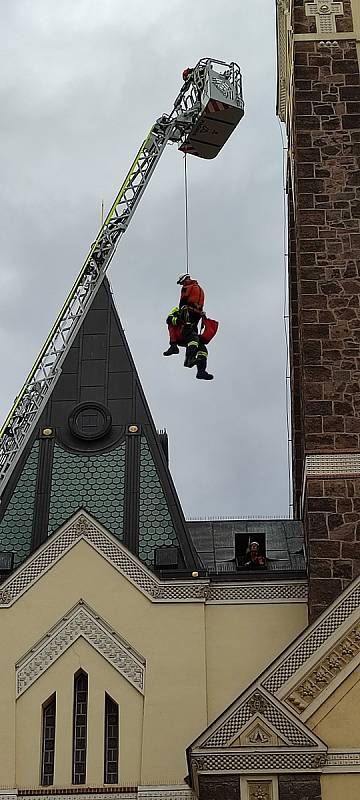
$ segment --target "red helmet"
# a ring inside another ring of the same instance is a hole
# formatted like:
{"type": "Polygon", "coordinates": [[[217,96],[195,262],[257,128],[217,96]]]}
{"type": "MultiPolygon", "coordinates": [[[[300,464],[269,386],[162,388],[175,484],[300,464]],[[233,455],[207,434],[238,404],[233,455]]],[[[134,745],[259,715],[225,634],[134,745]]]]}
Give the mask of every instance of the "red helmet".
{"type": "Polygon", "coordinates": [[[183,71],[182,76],[184,81],[186,81],[192,72],[193,70],[190,68],[185,68],[183,71]]]}

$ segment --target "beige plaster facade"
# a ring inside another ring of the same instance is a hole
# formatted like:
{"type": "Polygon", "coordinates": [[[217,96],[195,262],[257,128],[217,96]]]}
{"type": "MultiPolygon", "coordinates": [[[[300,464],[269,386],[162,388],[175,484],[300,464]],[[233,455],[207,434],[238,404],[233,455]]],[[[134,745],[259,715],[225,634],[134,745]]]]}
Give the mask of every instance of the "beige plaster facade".
{"type": "Polygon", "coordinates": [[[86,785],[103,785],[104,699],[105,691],[118,703],[120,711],[120,752],[119,781],[124,785],[182,784],[187,771],[185,752],[189,744],[234,698],[250,679],[280,653],[286,644],[303,630],[307,622],[306,602],[246,603],[207,603],[204,599],[162,602],[154,602],[130,580],[118,571],[84,539],[80,540],[29,586],[11,605],[0,607],[0,636],[7,643],[0,653],[1,684],[0,689],[0,785],[14,787],[40,786],[42,704],[56,692],[57,713],[54,786],[71,786],[73,691],[74,674],[81,668],[89,675],[87,776],[86,785]],[[80,635],[67,646],[52,638],[52,630],[79,601],[84,601],[96,621],[96,616],[131,648],[144,666],[144,688],[140,689],[116,669],[96,646],[80,635]],[[46,635],[51,643],[45,657],[43,648],[46,635]],[[16,666],[23,677],[15,683],[16,666]]]}
{"type": "Polygon", "coordinates": [[[331,775],[322,776],[321,782],[322,800],[339,800],[339,798],[343,798],[345,800],[358,800],[360,788],[359,776],[354,774],[347,774],[345,775],[331,775]]]}
{"type": "Polygon", "coordinates": [[[283,650],[307,624],[307,612],[302,604],[298,604],[275,606],[271,604],[249,604],[240,607],[236,606],[207,606],[205,615],[206,635],[206,645],[208,724],[214,720],[241,691],[245,690],[252,681],[254,676],[258,674],[274,659],[275,655],[283,650]]]}

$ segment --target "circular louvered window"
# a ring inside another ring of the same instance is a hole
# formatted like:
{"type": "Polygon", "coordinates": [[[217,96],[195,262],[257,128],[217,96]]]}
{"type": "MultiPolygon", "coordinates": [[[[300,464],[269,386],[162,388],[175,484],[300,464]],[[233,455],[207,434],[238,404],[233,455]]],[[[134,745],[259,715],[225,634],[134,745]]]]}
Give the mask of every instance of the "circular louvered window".
{"type": "Polygon", "coordinates": [[[110,411],[104,406],[98,403],[90,402],[78,405],[73,411],[69,417],[69,427],[73,435],[79,438],[87,440],[94,440],[102,438],[110,430],[112,422],[110,411]]]}

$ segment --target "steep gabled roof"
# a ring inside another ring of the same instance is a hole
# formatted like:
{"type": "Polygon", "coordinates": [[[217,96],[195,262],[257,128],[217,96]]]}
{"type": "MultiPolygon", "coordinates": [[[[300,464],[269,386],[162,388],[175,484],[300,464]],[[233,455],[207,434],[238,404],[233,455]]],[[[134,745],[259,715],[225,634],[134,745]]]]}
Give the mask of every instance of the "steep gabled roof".
{"type": "Polygon", "coordinates": [[[80,508],[85,508],[149,566],[154,566],[154,550],[162,545],[178,547],[180,568],[196,569],[197,558],[169,470],[162,442],[156,430],[112,296],[109,284],[105,279],[84,319],[80,330],[65,359],[61,374],[36,429],[1,498],[0,515],[0,551],[13,551],[15,564],[19,564],[80,508]]]}

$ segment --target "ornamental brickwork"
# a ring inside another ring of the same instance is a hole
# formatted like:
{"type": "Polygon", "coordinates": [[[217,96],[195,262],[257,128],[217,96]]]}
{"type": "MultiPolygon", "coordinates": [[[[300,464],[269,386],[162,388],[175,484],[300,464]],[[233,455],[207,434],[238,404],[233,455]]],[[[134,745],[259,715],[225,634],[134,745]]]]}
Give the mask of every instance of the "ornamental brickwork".
{"type": "Polygon", "coordinates": [[[311,620],[324,610],[360,571],[360,473],[358,467],[335,474],[324,457],[333,454],[360,454],[360,78],[356,42],[352,32],[351,3],[295,1],[293,10],[294,38],[294,76],[293,113],[289,133],[293,158],[292,183],[289,188],[289,289],[290,305],[294,496],[295,515],[304,518],[309,574],[309,604],[311,620]],[[306,477],[306,457],[316,453],[319,457],[317,471],[306,477]],[[327,27],[335,32],[320,41],[319,32],[327,27]],[[350,33],[349,39],[340,37],[350,33]]]}

